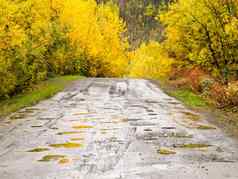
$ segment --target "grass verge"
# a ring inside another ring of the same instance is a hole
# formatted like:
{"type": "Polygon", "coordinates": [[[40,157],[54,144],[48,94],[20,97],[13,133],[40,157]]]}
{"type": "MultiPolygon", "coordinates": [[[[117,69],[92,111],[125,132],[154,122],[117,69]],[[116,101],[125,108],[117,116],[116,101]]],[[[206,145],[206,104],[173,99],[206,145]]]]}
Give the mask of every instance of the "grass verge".
{"type": "Polygon", "coordinates": [[[168,84],[170,83],[166,80],[162,80],[158,81],[154,80],[152,82],[159,86],[162,90],[170,96],[174,97],[183,103],[188,107],[193,108],[203,108],[208,106],[209,104],[207,101],[197,94],[192,91],[191,89],[187,88],[177,88],[171,85],[168,84]]]}
{"type": "MultiPolygon", "coordinates": [[[[231,136],[238,138],[238,121],[237,123],[238,115],[238,108],[231,109],[229,108],[222,109],[216,108],[213,104],[209,99],[205,99],[200,96],[194,92],[190,89],[185,87],[179,88],[172,86],[169,82],[165,80],[161,80],[159,81],[153,80],[152,82],[159,86],[160,88],[170,96],[174,97],[180,101],[188,107],[199,112],[200,113],[202,113],[206,120],[210,121],[213,124],[224,130],[225,132],[231,136]]],[[[209,127],[203,126],[198,127],[204,129],[209,127]]]]}
{"type": "Polygon", "coordinates": [[[32,87],[34,88],[30,90],[28,90],[22,93],[12,97],[12,98],[0,101],[0,117],[3,117],[22,108],[33,105],[44,99],[46,99],[52,96],[58,92],[61,91],[69,84],[73,81],[81,78],[83,77],[72,75],[65,75],[67,76],[62,76],[51,78],[45,81],[43,81],[32,87]]]}
{"type": "Polygon", "coordinates": [[[208,105],[206,101],[201,97],[190,90],[188,89],[175,89],[177,90],[169,91],[168,92],[169,95],[174,97],[183,102],[186,106],[195,108],[198,107],[206,107],[208,105]]]}

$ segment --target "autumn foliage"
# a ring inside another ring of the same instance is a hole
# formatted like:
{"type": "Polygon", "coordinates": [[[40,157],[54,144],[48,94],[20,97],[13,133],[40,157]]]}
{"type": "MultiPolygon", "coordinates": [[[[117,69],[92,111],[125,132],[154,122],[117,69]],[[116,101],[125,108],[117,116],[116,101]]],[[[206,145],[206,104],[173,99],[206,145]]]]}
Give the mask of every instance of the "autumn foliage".
{"type": "Polygon", "coordinates": [[[17,92],[32,84],[45,79],[54,74],[67,74],[80,73],[89,76],[122,76],[127,64],[127,57],[125,52],[128,46],[127,41],[122,35],[126,29],[123,22],[119,17],[117,7],[111,3],[99,5],[93,0],[43,0],[39,1],[33,0],[18,0],[14,1],[8,0],[0,0],[0,97],[8,96],[17,92]]]}
{"type": "Polygon", "coordinates": [[[238,29],[237,31],[238,23],[238,1],[234,0],[225,1],[217,0],[177,0],[169,6],[168,10],[161,14],[160,15],[160,20],[165,26],[165,34],[166,38],[165,43],[170,55],[176,58],[176,60],[186,66],[191,65],[197,65],[209,71],[215,77],[220,78],[224,83],[228,84],[228,78],[235,73],[237,73],[238,53],[237,49],[238,29]]]}
{"type": "Polygon", "coordinates": [[[173,61],[173,59],[169,57],[162,45],[157,42],[152,41],[147,44],[143,44],[137,49],[131,53],[130,57],[131,59],[129,69],[129,76],[132,77],[140,78],[157,79],[167,76],[171,69],[171,65],[173,61]]]}

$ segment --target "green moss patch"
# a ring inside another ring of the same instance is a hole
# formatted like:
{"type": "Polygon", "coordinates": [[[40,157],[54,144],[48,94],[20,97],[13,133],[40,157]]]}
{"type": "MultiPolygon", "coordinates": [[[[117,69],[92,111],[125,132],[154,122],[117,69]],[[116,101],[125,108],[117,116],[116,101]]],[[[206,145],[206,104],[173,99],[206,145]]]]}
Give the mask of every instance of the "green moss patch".
{"type": "Polygon", "coordinates": [[[170,93],[168,94],[176,98],[181,101],[186,105],[190,107],[206,107],[207,105],[206,101],[203,98],[196,94],[191,91],[192,90],[186,89],[178,89],[180,90],[175,90],[167,92],[170,93]]]}

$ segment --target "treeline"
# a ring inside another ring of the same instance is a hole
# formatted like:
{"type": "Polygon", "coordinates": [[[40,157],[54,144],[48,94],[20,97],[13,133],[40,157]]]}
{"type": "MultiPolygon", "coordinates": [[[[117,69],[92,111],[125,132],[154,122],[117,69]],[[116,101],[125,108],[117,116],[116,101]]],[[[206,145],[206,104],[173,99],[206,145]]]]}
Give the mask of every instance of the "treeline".
{"type": "Polygon", "coordinates": [[[238,23],[238,0],[179,0],[170,4],[167,10],[159,15],[159,19],[165,28],[165,39],[162,43],[162,45],[166,50],[170,57],[174,59],[173,69],[169,75],[171,79],[175,79],[175,85],[184,87],[188,86],[193,90],[212,101],[219,107],[234,106],[238,106],[238,23]]]}
{"type": "Polygon", "coordinates": [[[212,88],[221,89],[218,93],[225,97],[231,88],[233,94],[238,93],[238,85],[227,85],[238,79],[238,1],[234,0],[153,0],[149,1],[139,0],[46,0],[39,1],[33,0],[0,0],[0,98],[12,95],[39,81],[44,80],[53,75],[58,74],[62,75],[78,73],[85,76],[102,77],[119,77],[126,76],[144,78],[158,78],[171,76],[176,71],[184,71],[181,69],[196,69],[193,75],[184,75],[200,79],[190,79],[192,83],[197,82],[196,86],[203,86],[203,78],[195,73],[201,71],[213,80],[205,80],[204,84],[212,85],[214,80],[220,84],[212,88]]]}
{"type": "MultiPolygon", "coordinates": [[[[164,6],[153,7],[157,15],[151,14],[160,24],[160,40],[144,43],[137,49],[131,55],[129,75],[135,77],[158,78],[165,77],[170,80],[170,84],[180,88],[188,88],[203,96],[211,101],[214,101],[217,106],[221,107],[238,105],[238,15],[238,0],[177,0],[164,3],[164,6]]],[[[133,1],[127,0],[128,4],[133,1]]]]}
{"type": "Polygon", "coordinates": [[[125,26],[123,22],[119,17],[119,11],[117,7],[111,3],[98,5],[94,0],[43,0],[39,1],[33,0],[0,0],[0,98],[6,97],[12,95],[41,80],[44,80],[55,74],[71,74],[78,73],[88,76],[121,76],[125,71],[127,63],[126,53],[125,52],[128,47],[127,40],[122,35],[125,31],[125,26]]]}
{"type": "Polygon", "coordinates": [[[223,81],[226,85],[231,77],[238,77],[238,71],[238,1],[234,0],[179,0],[176,2],[171,4],[168,10],[160,15],[160,21],[165,25],[165,35],[166,39],[164,43],[169,53],[176,61],[185,66],[191,65],[195,65],[199,66],[203,69],[210,72],[213,76],[218,78],[223,81]]]}

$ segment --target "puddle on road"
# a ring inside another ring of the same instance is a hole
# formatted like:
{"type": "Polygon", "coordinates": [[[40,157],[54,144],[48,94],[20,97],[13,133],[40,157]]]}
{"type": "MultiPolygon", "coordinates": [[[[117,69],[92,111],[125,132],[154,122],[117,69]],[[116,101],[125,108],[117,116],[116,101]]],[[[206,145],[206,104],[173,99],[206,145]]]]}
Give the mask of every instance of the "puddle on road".
{"type": "Polygon", "coordinates": [[[12,120],[22,119],[26,117],[28,116],[26,115],[33,113],[38,110],[40,109],[37,108],[25,108],[24,110],[20,111],[19,111],[8,118],[10,118],[12,120]]]}
{"type": "Polygon", "coordinates": [[[35,128],[40,128],[44,126],[42,125],[33,125],[30,127],[35,128]]]}
{"type": "Polygon", "coordinates": [[[107,132],[105,131],[101,131],[102,136],[103,135],[107,134],[107,132]]]}
{"type": "Polygon", "coordinates": [[[62,158],[64,159],[60,159],[58,162],[58,164],[64,165],[70,163],[70,160],[66,158],[62,158]]]}
{"type": "Polygon", "coordinates": [[[76,129],[89,129],[94,128],[94,126],[88,125],[76,125],[71,128],[76,129]]]}
{"type": "Polygon", "coordinates": [[[58,161],[66,158],[66,156],[64,155],[45,155],[47,156],[43,156],[40,160],[37,161],[42,162],[58,161]]]}
{"type": "Polygon", "coordinates": [[[176,129],[176,127],[162,127],[162,129],[166,129],[171,130],[172,129],[176,129]]]}
{"type": "Polygon", "coordinates": [[[11,121],[12,120],[22,119],[26,117],[26,114],[24,113],[17,113],[11,116],[10,117],[11,121]]]}
{"type": "Polygon", "coordinates": [[[120,119],[115,119],[110,122],[112,123],[116,123],[114,124],[120,123],[124,123],[128,122],[128,118],[118,118],[120,119]]]}
{"type": "Polygon", "coordinates": [[[191,113],[193,112],[189,112],[183,111],[185,112],[182,112],[187,118],[193,121],[197,121],[200,120],[201,116],[197,114],[191,113]]]}
{"type": "Polygon", "coordinates": [[[83,138],[72,138],[69,140],[74,141],[83,141],[85,139],[83,138]]]}
{"type": "Polygon", "coordinates": [[[204,125],[201,124],[196,127],[197,129],[206,130],[215,130],[216,128],[212,126],[204,125]]]}
{"type": "Polygon", "coordinates": [[[42,148],[38,147],[40,148],[36,148],[26,151],[29,152],[42,152],[49,151],[49,148],[42,148]]]}
{"type": "Polygon", "coordinates": [[[181,132],[169,132],[171,133],[166,132],[165,133],[161,133],[160,132],[159,137],[164,137],[179,138],[193,138],[193,135],[192,134],[188,134],[181,132]]]}
{"type": "Polygon", "coordinates": [[[152,132],[152,129],[148,128],[144,129],[145,132],[152,132]]]}
{"type": "Polygon", "coordinates": [[[78,113],[76,113],[72,114],[77,116],[80,115],[84,115],[93,114],[90,112],[76,112],[78,113]]]}
{"type": "Polygon", "coordinates": [[[160,148],[157,152],[162,155],[169,155],[176,154],[176,152],[169,149],[164,148],[160,148]]]}
{"type": "Polygon", "coordinates": [[[212,146],[213,145],[198,143],[191,143],[187,144],[183,144],[175,146],[176,147],[180,148],[193,149],[207,148],[212,146]]]}
{"type": "Polygon", "coordinates": [[[63,132],[59,132],[55,135],[68,135],[77,134],[81,134],[84,132],[80,131],[67,131],[63,132]]]}
{"type": "Polygon", "coordinates": [[[176,105],[181,104],[181,103],[173,101],[169,101],[168,103],[174,105],[176,105]]]}
{"type": "Polygon", "coordinates": [[[26,108],[25,107],[24,112],[29,113],[33,113],[40,110],[39,108],[26,108]]]}
{"type": "Polygon", "coordinates": [[[67,142],[65,143],[52,144],[48,145],[51,147],[58,148],[70,148],[68,149],[73,148],[79,148],[83,146],[83,145],[79,143],[67,142]]]}
{"type": "Polygon", "coordinates": [[[74,122],[78,122],[76,121],[85,122],[92,122],[96,121],[96,119],[88,118],[81,118],[79,119],[74,119],[69,121],[74,122]]]}

